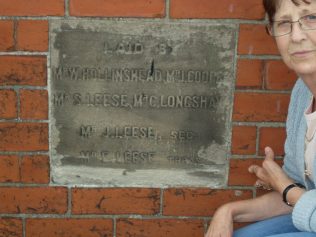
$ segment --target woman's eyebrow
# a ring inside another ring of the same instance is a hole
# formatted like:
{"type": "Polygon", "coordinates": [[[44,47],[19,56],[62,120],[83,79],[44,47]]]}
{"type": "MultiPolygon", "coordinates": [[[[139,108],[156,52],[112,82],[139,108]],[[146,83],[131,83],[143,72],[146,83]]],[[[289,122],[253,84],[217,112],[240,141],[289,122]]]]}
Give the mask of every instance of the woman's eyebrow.
{"type": "MultiPolygon", "coordinates": [[[[286,14],[276,17],[276,20],[285,20],[292,19],[292,15],[290,14],[286,14]]],[[[312,11],[308,9],[304,9],[300,11],[300,15],[303,16],[307,14],[310,14],[311,12],[312,11]]],[[[314,11],[315,13],[316,11],[316,10],[314,11]]]]}
{"type": "MultiPolygon", "coordinates": [[[[302,14],[307,14],[311,12],[311,10],[309,9],[304,9],[299,12],[302,14]]],[[[315,11],[316,13],[316,10],[315,11]]]]}
{"type": "Polygon", "coordinates": [[[282,20],[286,19],[287,20],[292,18],[290,14],[284,14],[286,15],[282,15],[278,17],[276,17],[276,20],[282,20]]]}

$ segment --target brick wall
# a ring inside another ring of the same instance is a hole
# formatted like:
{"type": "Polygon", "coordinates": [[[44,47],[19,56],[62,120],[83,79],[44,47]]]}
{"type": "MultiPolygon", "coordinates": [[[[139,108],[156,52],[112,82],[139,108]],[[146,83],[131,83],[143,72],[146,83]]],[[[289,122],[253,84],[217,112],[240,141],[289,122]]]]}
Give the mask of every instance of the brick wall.
{"type": "Polygon", "coordinates": [[[263,148],[267,145],[272,146],[281,162],[285,135],[284,123],[291,89],[296,79],[295,75],[286,68],[281,61],[273,41],[264,31],[265,17],[260,0],[89,0],[0,0],[0,237],[14,236],[19,237],[71,237],[76,236],[95,237],[121,237],[125,236],[154,237],[201,237],[217,207],[225,202],[249,198],[262,194],[254,189],[253,184],[256,179],[247,173],[247,167],[254,162],[260,164],[263,157],[263,148]],[[50,183],[49,132],[47,77],[47,65],[49,53],[48,42],[49,21],[53,19],[78,18],[117,18],[123,17],[136,18],[156,18],[168,21],[197,22],[224,22],[239,26],[236,62],[235,94],[234,100],[230,170],[228,182],[226,189],[192,188],[187,187],[162,189],[152,188],[78,188],[71,186],[57,186],[50,183]]]}

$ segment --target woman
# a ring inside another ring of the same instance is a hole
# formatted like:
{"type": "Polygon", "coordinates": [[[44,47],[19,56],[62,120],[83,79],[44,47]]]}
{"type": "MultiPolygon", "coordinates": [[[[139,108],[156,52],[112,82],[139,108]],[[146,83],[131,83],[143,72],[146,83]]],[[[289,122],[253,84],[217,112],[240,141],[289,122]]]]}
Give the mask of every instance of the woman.
{"type": "Polygon", "coordinates": [[[285,157],[283,169],[280,168],[274,160],[274,154],[270,147],[265,148],[265,158],[261,167],[255,165],[249,166],[249,172],[254,173],[258,179],[255,185],[274,190],[267,194],[254,199],[229,203],[222,206],[215,213],[205,237],[263,237],[267,236],[274,237],[316,237],[316,160],[316,104],[315,100],[316,96],[316,0],[263,0],[265,8],[268,14],[270,23],[267,28],[270,34],[274,37],[280,53],[285,64],[296,72],[300,78],[297,82],[292,92],[286,128],[288,133],[285,145],[285,157]],[[233,221],[240,222],[257,222],[238,230],[233,233],[233,221]]]}

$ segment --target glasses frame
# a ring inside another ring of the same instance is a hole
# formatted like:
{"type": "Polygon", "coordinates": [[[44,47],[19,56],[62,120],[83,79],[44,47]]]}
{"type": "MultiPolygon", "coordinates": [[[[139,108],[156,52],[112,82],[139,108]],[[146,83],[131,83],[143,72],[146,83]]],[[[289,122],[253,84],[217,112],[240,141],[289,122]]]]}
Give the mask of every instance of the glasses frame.
{"type": "Polygon", "coordinates": [[[311,15],[315,15],[316,17],[316,13],[312,13],[305,15],[301,17],[296,21],[286,21],[291,24],[290,31],[287,33],[279,35],[274,35],[273,32],[272,27],[273,29],[273,23],[281,22],[285,20],[273,21],[267,25],[266,26],[266,32],[270,35],[274,37],[278,37],[286,35],[291,34],[293,29],[293,24],[298,22],[299,24],[300,29],[304,31],[315,30],[316,30],[316,26],[312,29],[306,29],[302,28],[303,24],[301,22],[302,19],[306,17],[311,15]]]}

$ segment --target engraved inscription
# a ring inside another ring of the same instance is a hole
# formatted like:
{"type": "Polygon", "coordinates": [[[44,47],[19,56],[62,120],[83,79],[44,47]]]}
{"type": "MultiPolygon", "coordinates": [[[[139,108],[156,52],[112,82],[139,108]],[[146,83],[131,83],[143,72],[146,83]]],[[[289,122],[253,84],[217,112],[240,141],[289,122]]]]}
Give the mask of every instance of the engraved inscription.
{"type": "Polygon", "coordinates": [[[208,84],[212,87],[217,86],[220,82],[224,80],[224,76],[223,72],[216,72],[197,70],[182,70],[178,69],[166,70],[159,69],[129,68],[93,68],[71,67],[52,67],[52,78],[55,80],[72,80],[77,81],[96,80],[101,81],[124,82],[142,82],[171,83],[197,83],[208,84]]]}
{"type": "Polygon", "coordinates": [[[116,53],[117,54],[127,54],[125,55],[134,54],[143,54],[143,48],[144,48],[143,44],[142,44],[138,42],[134,42],[130,41],[131,42],[121,42],[117,44],[114,48],[111,48],[111,46],[109,46],[108,42],[105,42],[105,46],[104,51],[105,54],[112,54],[116,53]]]}
{"type": "Polygon", "coordinates": [[[225,185],[229,151],[232,98],[235,38],[236,26],[209,24],[141,22],[132,21],[90,20],[52,20],[50,28],[51,39],[50,86],[51,90],[50,103],[52,155],[52,175],[54,182],[65,184],[84,184],[116,186],[212,186],[217,187],[225,185]]]}
{"type": "Polygon", "coordinates": [[[152,127],[138,127],[126,126],[126,127],[119,128],[121,127],[106,127],[102,135],[106,138],[128,138],[147,139],[154,139],[158,136],[152,127]]]}
{"type": "Polygon", "coordinates": [[[57,93],[53,95],[53,103],[57,106],[62,106],[67,102],[74,106],[81,106],[85,105],[88,106],[101,107],[128,108],[152,108],[161,109],[166,108],[189,109],[200,109],[215,110],[221,100],[220,94],[216,92],[210,92],[208,96],[200,95],[156,95],[136,94],[132,95],[120,94],[96,93],[83,93],[85,94],[77,93],[71,94],[61,93],[57,93]]]}

